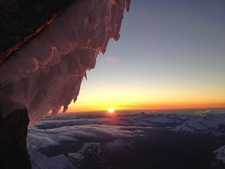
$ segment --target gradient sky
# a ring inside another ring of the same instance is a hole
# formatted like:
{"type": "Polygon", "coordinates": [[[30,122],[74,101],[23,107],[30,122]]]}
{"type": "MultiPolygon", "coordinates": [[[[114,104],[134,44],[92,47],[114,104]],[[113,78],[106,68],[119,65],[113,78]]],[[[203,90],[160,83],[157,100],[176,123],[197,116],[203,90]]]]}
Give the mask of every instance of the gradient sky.
{"type": "Polygon", "coordinates": [[[110,41],[105,55],[99,55],[97,61],[96,68],[87,73],[89,79],[83,81],[80,93],[77,103],[69,105],[69,111],[84,111],[105,110],[111,107],[118,109],[135,109],[178,108],[217,107],[225,107],[225,1],[220,0],[141,0],[132,0],[130,12],[125,14],[121,30],[121,37],[118,42],[110,41]]]}

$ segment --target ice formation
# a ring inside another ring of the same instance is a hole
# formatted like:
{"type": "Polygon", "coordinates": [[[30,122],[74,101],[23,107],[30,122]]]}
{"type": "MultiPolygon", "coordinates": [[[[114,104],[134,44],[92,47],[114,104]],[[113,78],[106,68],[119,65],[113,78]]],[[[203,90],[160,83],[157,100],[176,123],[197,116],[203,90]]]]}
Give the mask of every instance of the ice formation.
{"type": "MultiPolygon", "coordinates": [[[[53,23],[30,42],[23,47],[16,53],[5,63],[0,65],[0,97],[4,100],[10,100],[5,104],[4,110],[14,104],[14,110],[26,106],[28,110],[30,119],[33,121],[37,120],[48,113],[56,114],[63,105],[63,111],[66,111],[71,101],[76,101],[83,77],[86,76],[86,71],[95,67],[96,58],[99,52],[105,52],[109,39],[113,38],[118,41],[120,28],[123,17],[124,10],[129,10],[130,0],[81,0],[72,5],[57,18],[53,23]]],[[[9,111],[2,111],[3,117],[8,115],[9,111]]]]}

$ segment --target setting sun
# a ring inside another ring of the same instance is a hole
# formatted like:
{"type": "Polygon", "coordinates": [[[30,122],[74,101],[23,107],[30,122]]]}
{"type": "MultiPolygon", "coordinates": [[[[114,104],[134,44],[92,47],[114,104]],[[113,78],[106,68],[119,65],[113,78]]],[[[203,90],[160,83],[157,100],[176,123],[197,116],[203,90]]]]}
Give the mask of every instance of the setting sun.
{"type": "Polygon", "coordinates": [[[113,114],[115,110],[113,109],[115,108],[109,108],[108,111],[108,113],[113,114]]]}

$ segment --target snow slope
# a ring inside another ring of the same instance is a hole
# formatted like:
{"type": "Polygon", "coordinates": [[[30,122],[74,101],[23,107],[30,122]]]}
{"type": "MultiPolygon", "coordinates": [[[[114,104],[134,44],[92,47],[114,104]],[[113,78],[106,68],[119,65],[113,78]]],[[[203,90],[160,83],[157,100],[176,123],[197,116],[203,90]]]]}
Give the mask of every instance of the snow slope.
{"type": "Polygon", "coordinates": [[[220,159],[224,164],[225,162],[225,145],[214,151],[215,155],[216,153],[216,157],[219,161],[220,159]]]}
{"type": "Polygon", "coordinates": [[[189,116],[188,120],[183,123],[180,125],[176,126],[173,130],[173,131],[180,132],[185,132],[194,134],[195,133],[200,134],[198,133],[205,134],[211,134],[217,136],[224,135],[225,133],[225,111],[223,110],[208,110],[206,111],[200,111],[195,113],[197,114],[190,116],[189,116]]]}

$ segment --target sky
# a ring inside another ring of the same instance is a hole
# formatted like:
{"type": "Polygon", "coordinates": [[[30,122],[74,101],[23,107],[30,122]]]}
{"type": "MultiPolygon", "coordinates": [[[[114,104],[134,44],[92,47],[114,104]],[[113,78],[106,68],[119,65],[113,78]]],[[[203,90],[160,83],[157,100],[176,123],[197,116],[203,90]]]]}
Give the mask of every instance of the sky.
{"type": "Polygon", "coordinates": [[[95,111],[104,111],[111,107],[117,110],[136,110],[190,108],[221,107],[225,107],[225,1],[219,0],[140,0],[132,0],[131,5],[130,12],[125,14],[120,32],[121,36],[118,42],[111,40],[104,55],[98,55],[96,67],[87,73],[87,80],[83,80],[80,93],[77,102],[70,104],[68,112],[95,111]]]}

